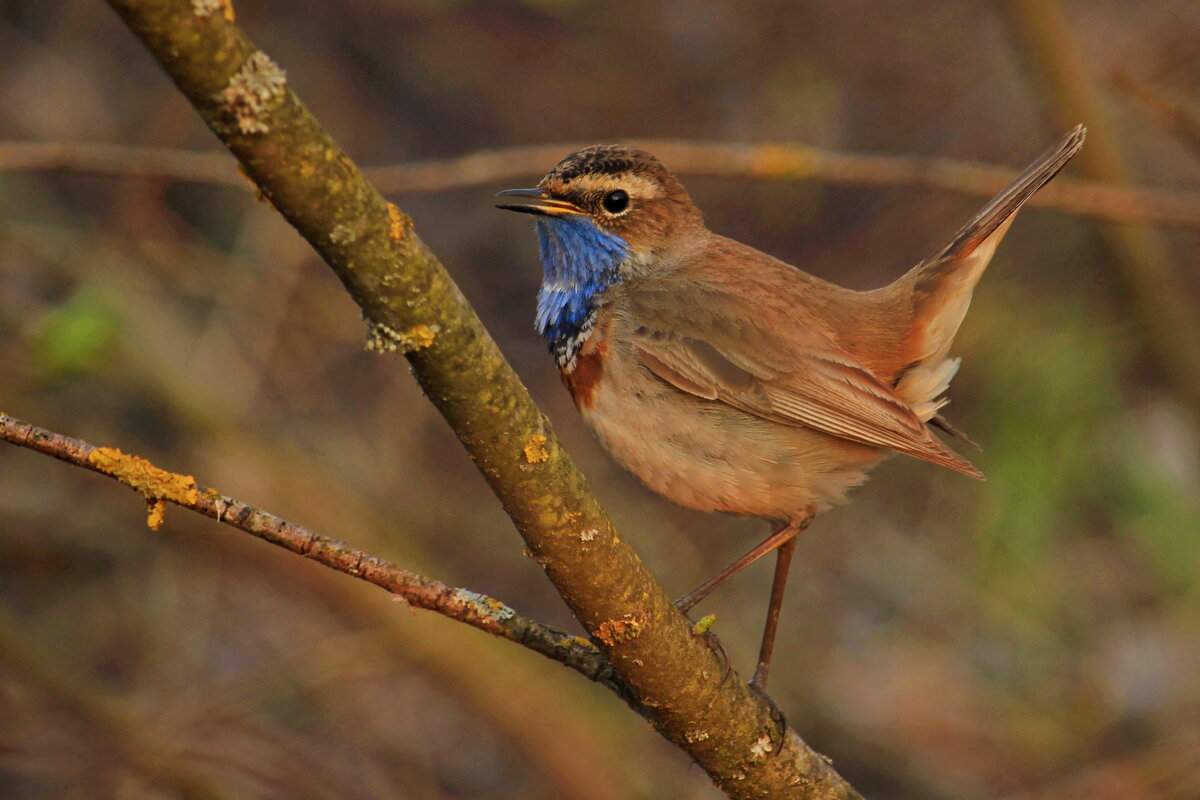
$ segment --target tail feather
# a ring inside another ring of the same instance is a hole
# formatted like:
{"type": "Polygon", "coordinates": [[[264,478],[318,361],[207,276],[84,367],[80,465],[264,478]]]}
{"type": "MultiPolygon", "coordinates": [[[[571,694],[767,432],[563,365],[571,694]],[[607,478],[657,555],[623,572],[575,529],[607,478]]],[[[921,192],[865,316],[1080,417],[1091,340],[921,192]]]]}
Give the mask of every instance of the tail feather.
{"type": "Polygon", "coordinates": [[[897,392],[914,406],[936,410],[934,403],[945,387],[942,377],[948,371],[944,363],[954,338],[970,304],[972,293],[1019,208],[1035,193],[1058,173],[1082,146],[1086,133],[1082,126],[1077,126],[1027,167],[1015,180],[988,203],[939,251],[919,264],[889,289],[910,295],[912,305],[911,329],[907,333],[910,366],[896,385],[897,392]]]}
{"type": "Polygon", "coordinates": [[[919,265],[918,270],[927,269],[947,260],[961,259],[971,254],[1020,208],[1027,200],[1055,176],[1078,151],[1082,146],[1086,136],[1086,130],[1082,125],[1078,125],[1035,160],[1007,187],[1000,192],[957,232],[948,245],[931,258],[919,265]]]}
{"type": "Polygon", "coordinates": [[[896,381],[895,389],[917,412],[922,419],[970,443],[969,439],[938,414],[945,401],[942,397],[958,365],[958,359],[948,358],[950,347],[969,306],[973,291],[1018,210],[1026,201],[1057,174],[1082,146],[1086,133],[1082,126],[1077,126],[1033,162],[1007,187],[997,195],[960,229],[946,246],[919,264],[889,289],[910,296],[912,305],[911,326],[907,333],[909,365],[896,381]]]}

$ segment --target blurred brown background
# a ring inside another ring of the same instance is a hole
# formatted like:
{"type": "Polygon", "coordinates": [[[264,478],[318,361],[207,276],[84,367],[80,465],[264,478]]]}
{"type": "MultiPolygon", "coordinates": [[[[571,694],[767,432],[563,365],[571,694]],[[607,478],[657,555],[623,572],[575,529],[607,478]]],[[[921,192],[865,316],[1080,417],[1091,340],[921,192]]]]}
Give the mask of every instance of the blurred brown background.
{"type": "MultiPolygon", "coordinates": [[[[982,484],[907,458],[889,460],[848,506],[822,517],[800,544],[772,678],[773,695],[805,738],[870,798],[1200,798],[1200,411],[1156,353],[1200,347],[1187,337],[1165,342],[1137,309],[1124,262],[1094,220],[1036,209],[1024,211],[983,281],[956,348],[964,358],[948,415],[986,448],[972,458],[989,476],[982,484]]],[[[538,656],[431,614],[409,612],[378,591],[175,508],[158,534],[147,530],[141,500],[113,482],[20,449],[0,450],[0,796],[16,798],[217,796],[299,798],[716,798],[703,773],[608,693],[538,656]]],[[[154,179],[11,171],[0,175],[0,409],[54,430],[132,451],[287,518],[572,630],[577,629],[443,422],[419,394],[402,361],[365,353],[359,313],[329,272],[285,223],[243,190],[154,179]]],[[[385,164],[519,144],[652,138],[798,142],[850,152],[942,155],[1020,167],[1064,131],[1063,102],[1030,57],[1029,21],[1010,2],[518,2],[239,0],[238,19],[360,165],[385,164]]],[[[529,224],[491,209],[491,194],[508,183],[395,198],[460,283],[585,470],[612,515],[672,593],[682,593],[763,536],[763,524],[692,513],[651,495],[607,460],[584,431],[531,322],[539,271],[529,224]]],[[[0,138],[215,149],[214,138],[108,8],[100,1],[0,1],[0,138]]],[[[877,287],[941,244],[982,201],[916,187],[868,188],[683,176],[712,227],[850,287],[877,287]]],[[[1112,80],[1119,70],[1144,89],[1200,114],[1200,4],[1186,0],[1065,2],[1068,41],[1086,60],[1077,81],[1098,91],[1107,115],[1080,121],[1117,139],[1136,183],[1200,192],[1200,150],[1112,80]]],[[[764,564],[704,603],[737,667],[752,669],[770,579],[764,564]]],[[[1158,239],[1192,314],[1199,294],[1200,231],[1172,227],[1158,239]]]]}

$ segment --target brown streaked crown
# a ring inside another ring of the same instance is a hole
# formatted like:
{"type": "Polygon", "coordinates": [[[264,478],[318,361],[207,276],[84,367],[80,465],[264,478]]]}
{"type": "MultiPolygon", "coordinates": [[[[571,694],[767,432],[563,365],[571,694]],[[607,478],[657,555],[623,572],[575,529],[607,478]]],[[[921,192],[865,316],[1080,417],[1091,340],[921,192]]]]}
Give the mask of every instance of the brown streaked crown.
{"type": "Polygon", "coordinates": [[[645,175],[674,180],[673,176],[657,158],[645,150],[627,145],[593,145],[577,151],[565,157],[547,173],[545,180],[567,182],[586,174],[597,175],[615,175],[626,172],[634,172],[645,175]]]}
{"type": "Polygon", "coordinates": [[[686,228],[703,227],[701,214],[680,182],[655,156],[642,149],[626,145],[594,145],[570,154],[551,169],[538,185],[556,199],[573,203],[602,227],[622,236],[635,251],[657,251],[668,245],[671,238],[686,228]],[[604,198],[618,189],[629,195],[628,208],[616,215],[605,210],[604,198]]]}

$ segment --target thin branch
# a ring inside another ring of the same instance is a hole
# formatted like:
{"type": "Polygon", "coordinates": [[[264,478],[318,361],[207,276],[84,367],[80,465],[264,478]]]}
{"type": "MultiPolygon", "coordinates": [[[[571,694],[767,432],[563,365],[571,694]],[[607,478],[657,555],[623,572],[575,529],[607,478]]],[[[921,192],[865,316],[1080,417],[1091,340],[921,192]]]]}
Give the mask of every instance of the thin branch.
{"type": "MultiPolygon", "coordinates": [[[[794,143],[738,143],[637,140],[637,144],[659,155],[677,174],[773,181],[813,181],[836,185],[863,186],[921,186],[974,197],[991,197],[1017,174],[1009,168],[956,159],[843,153],[794,143]]],[[[73,142],[32,142],[0,141],[0,172],[64,170],[94,174],[155,178],[200,183],[250,190],[254,186],[233,170],[225,153],[73,142]]],[[[539,176],[547,166],[584,143],[559,143],[486,150],[446,159],[428,160],[364,169],[365,176],[385,194],[447,191],[539,176]]],[[[1110,221],[1200,227],[1200,194],[1059,177],[1030,200],[1030,205],[1110,221]]]]}
{"type": "Polygon", "coordinates": [[[411,220],[377,192],[288,87],[285,73],[230,20],[190,0],[107,0],[238,160],[263,196],[313,246],[340,279],[368,322],[369,347],[405,354],[424,393],[449,423],[525,540],[528,553],[543,568],[566,603],[651,714],[655,729],[688,753],[729,796],[737,798],[855,798],[860,796],[829,764],[782,723],[767,701],[730,673],[722,659],[681,613],[607,517],[527,392],[443,266],[414,231],[411,220]]]}
{"type": "MultiPolygon", "coordinates": [[[[637,140],[633,142],[653,152],[678,174],[777,181],[811,180],[824,183],[857,186],[922,186],[976,197],[991,198],[1018,174],[1012,169],[966,160],[843,153],[792,143],[730,143],[665,140],[637,140]]],[[[367,176],[385,193],[447,190],[542,174],[549,165],[586,143],[563,143],[483,151],[455,158],[408,163],[368,170],[367,176]]],[[[1195,227],[1200,224],[1200,194],[1126,186],[1059,177],[1030,200],[1030,205],[1113,221],[1135,221],[1195,227]]]]}
{"type": "Polygon", "coordinates": [[[1114,86],[1150,113],[1165,129],[1190,150],[1195,158],[1200,159],[1200,110],[1167,91],[1137,79],[1128,71],[1121,70],[1114,73],[1111,79],[1114,86]]]}
{"type": "Polygon", "coordinates": [[[84,142],[42,142],[9,141],[0,143],[0,172],[70,171],[88,174],[151,178],[207,184],[252,190],[254,185],[234,170],[228,153],[218,151],[205,152],[166,148],[143,147],[84,142]]]}
{"type": "Polygon", "coordinates": [[[148,524],[155,529],[162,523],[164,501],[189,509],[343,573],[379,587],[412,606],[429,610],[531,649],[598,682],[634,703],[631,692],[594,645],[582,638],[525,617],[499,600],[411,572],[342,542],[321,535],[211,489],[199,487],[191,476],[168,472],[139,457],[59,434],[0,413],[0,439],[111,477],[141,493],[149,508],[148,524]]]}

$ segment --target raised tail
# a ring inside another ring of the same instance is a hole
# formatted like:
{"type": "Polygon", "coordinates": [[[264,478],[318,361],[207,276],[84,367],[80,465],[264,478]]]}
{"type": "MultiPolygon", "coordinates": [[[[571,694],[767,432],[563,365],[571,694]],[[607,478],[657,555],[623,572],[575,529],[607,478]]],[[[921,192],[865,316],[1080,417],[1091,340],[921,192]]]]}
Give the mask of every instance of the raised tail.
{"type": "Polygon", "coordinates": [[[959,230],[948,245],[917,267],[920,272],[935,271],[939,262],[960,260],[970,255],[984,245],[997,243],[1003,235],[1005,224],[1027,200],[1054,177],[1081,148],[1086,136],[1086,130],[1082,125],[1078,125],[1035,160],[1010,184],[998,194],[959,230]]]}
{"type": "Polygon", "coordinates": [[[957,359],[947,359],[949,349],[969,306],[973,291],[1019,208],[1034,194],[1057,174],[1082,146],[1087,131],[1078,125],[1033,162],[1007,187],[998,194],[958,231],[948,244],[920,263],[887,290],[890,294],[907,294],[911,299],[911,328],[906,334],[910,364],[896,384],[897,393],[910,403],[922,419],[932,419],[943,401],[939,400],[957,367],[957,359]]]}

